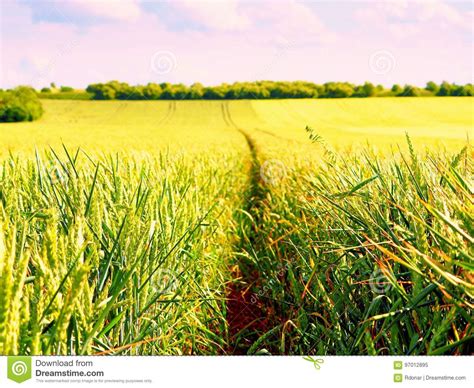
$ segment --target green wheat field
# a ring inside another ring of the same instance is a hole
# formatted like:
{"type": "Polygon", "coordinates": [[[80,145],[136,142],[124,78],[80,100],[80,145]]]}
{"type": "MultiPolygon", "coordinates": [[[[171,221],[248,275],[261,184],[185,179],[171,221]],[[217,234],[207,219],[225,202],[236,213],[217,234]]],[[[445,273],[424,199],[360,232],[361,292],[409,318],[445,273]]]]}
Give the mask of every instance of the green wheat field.
{"type": "Polygon", "coordinates": [[[275,354],[368,355],[469,354],[473,352],[474,228],[472,137],[474,97],[441,97],[387,98],[202,101],[102,101],[43,100],[44,116],[35,122],[0,123],[0,354],[65,355],[172,355],[275,354]]]}

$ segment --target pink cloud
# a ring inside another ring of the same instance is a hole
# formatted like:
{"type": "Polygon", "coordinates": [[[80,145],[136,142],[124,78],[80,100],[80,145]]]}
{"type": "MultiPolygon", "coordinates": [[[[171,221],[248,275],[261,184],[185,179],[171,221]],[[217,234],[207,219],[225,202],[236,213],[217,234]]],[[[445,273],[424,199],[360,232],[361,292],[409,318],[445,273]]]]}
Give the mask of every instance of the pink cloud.
{"type": "Polygon", "coordinates": [[[420,22],[433,21],[446,24],[450,26],[461,28],[472,32],[473,26],[473,13],[471,12],[461,13],[452,6],[443,2],[434,0],[429,2],[421,3],[418,19],[420,22]]]}
{"type": "Polygon", "coordinates": [[[234,30],[241,30],[249,27],[251,22],[247,15],[240,9],[238,0],[228,0],[224,2],[213,1],[201,2],[190,0],[181,0],[171,3],[172,7],[185,16],[189,17],[196,22],[198,22],[211,29],[227,31],[234,30]]]}
{"type": "Polygon", "coordinates": [[[265,1],[258,3],[246,3],[245,10],[253,22],[253,27],[254,39],[259,39],[259,36],[272,37],[275,43],[279,43],[285,45],[301,45],[309,43],[315,43],[328,42],[335,39],[336,35],[307,4],[300,2],[291,0],[283,2],[271,2],[265,1]]]}
{"type": "Polygon", "coordinates": [[[125,22],[136,21],[142,13],[142,11],[138,0],[99,0],[101,1],[93,0],[69,0],[66,2],[62,2],[55,4],[59,9],[63,9],[79,13],[83,15],[102,17],[107,19],[125,22]]]}
{"type": "Polygon", "coordinates": [[[358,9],[354,14],[355,20],[366,23],[400,36],[405,37],[411,34],[423,33],[430,29],[432,34],[436,34],[436,29],[442,28],[445,29],[449,27],[458,30],[464,30],[472,32],[473,15],[471,11],[462,13],[451,5],[437,0],[423,1],[407,1],[401,0],[387,2],[375,3],[363,8],[358,9]]]}

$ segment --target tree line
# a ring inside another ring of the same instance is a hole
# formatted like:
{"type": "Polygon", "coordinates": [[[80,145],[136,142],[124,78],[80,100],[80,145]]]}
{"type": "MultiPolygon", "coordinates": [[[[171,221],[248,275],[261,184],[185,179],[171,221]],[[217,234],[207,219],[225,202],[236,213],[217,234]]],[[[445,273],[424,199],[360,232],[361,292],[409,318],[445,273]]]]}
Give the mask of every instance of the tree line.
{"type": "Polygon", "coordinates": [[[160,83],[149,83],[145,85],[130,85],[124,82],[111,81],[106,83],[97,83],[89,85],[86,91],[92,95],[92,99],[101,100],[178,100],[185,99],[189,100],[254,99],[310,98],[336,98],[390,96],[404,97],[425,96],[473,96],[473,84],[459,85],[443,82],[439,85],[431,81],[423,88],[410,85],[401,86],[396,84],[388,90],[381,85],[375,85],[369,82],[359,85],[346,82],[329,82],[322,84],[302,81],[284,82],[266,81],[225,83],[217,86],[204,86],[198,82],[189,86],[182,84],[160,83]]]}
{"type": "Polygon", "coordinates": [[[0,90],[0,122],[31,121],[41,117],[44,112],[39,98],[84,99],[107,100],[186,100],[261,99],[303,98],[351,98],[395,96],[400,97],[429,96],[473,96],[473,84],[460,85],[446,82],[439,84],[429,81],[424,88],[408,85],[393,85],[390,89],[367,82],[361,85],[357,85],[346,82],[329,82],[322,84],[302,81],[286,82],[265,81],[225,83],[217,86],[204,86],[198,82],[189,86],[182,84],[160,83],[151,83],[133,86],[123,82],[112,81],[105,83],[97,83],[89,85],[85,91],[66,86],[56,87],[55,83],[38,91],[28,86],[20,86],[14,89],[0,90]]]}

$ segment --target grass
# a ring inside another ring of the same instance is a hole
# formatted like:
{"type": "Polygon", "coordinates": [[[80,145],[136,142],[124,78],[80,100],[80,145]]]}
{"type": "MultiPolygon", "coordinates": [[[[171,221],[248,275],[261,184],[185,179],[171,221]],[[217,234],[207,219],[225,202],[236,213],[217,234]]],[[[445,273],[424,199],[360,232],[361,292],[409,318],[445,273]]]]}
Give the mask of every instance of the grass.
{"type": "Polygon", "coordinates": [[[71,91],[69,92],[39,92],[38,94],[40,99],[66,100],[91,100],[93,96],[89,93],[85,91],[71,91]]]}
{"type": "Polygon", "coordinates": [[[472,150],[465,137],[472,128],[472,98],[436,98],[316,100],[286,101],[44,101],[46,115],[35,123],[0,124],[0,284],[0,354],[472,354],[473,252],[472,150]]]}

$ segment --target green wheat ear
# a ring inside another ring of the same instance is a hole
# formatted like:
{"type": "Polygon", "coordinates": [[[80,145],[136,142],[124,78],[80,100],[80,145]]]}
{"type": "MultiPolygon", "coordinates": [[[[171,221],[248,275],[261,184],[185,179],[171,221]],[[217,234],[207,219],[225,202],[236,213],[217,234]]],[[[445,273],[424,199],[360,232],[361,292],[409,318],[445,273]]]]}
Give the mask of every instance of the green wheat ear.
{"type": "Polygon", "coordinates": [[[0,354],[7,354],[6,349],[6,331],[7,307],[9,304],[9,289],[7,283],[7,259],[7,253],[5,245],[5,240],[4,235],[3,224],[0,220],[0,288],[2,291],[0,294],[0,354]]]}
{"type": "Polygon", "coordinates": [[[12,227],[11,236],[7,236],[10,241],[5,241],[6,233],[2,223],[0,226],[0,288],[2,291],[0,294],[0,354],[8,355],[13,353],[15,337],[14,334],[14,322],[12,322],[12,312],[17,306],[12,306],[12,298],[14,291],[14,273],[13,269],[14,265],[16,250],[16,241],[15,237],[16,233],[16,229],[12,227]],[[13,332],[13,336],[9,334],[13,332]],[[7,243],[9,244],[7,249],[7,243]]]}

